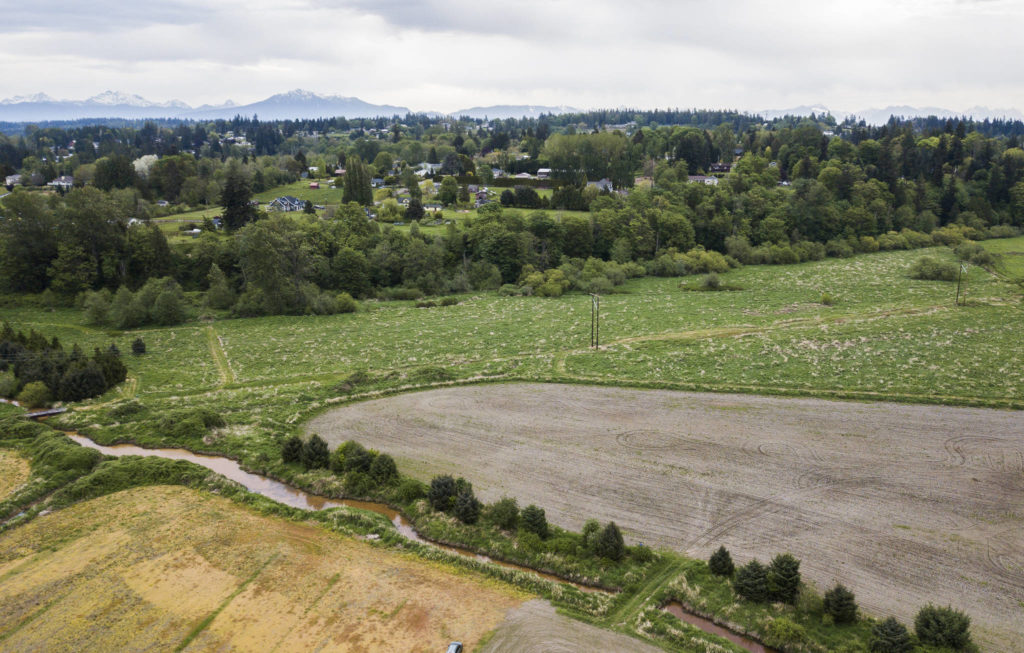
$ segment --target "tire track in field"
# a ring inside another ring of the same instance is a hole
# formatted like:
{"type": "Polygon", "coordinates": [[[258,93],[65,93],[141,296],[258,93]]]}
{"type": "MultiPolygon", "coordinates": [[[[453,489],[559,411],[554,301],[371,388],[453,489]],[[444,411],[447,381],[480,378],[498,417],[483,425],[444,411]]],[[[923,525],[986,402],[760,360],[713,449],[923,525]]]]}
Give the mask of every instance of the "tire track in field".
{"type": "Polygon", "coordinates": [[[230,363],[223,348],[220,338],[216,333],[212,325],[206,327],[207,339],[211,355],[217,368],[220,379],[219,388],[235,382],[236,378],[231,368],[230,363]]]}

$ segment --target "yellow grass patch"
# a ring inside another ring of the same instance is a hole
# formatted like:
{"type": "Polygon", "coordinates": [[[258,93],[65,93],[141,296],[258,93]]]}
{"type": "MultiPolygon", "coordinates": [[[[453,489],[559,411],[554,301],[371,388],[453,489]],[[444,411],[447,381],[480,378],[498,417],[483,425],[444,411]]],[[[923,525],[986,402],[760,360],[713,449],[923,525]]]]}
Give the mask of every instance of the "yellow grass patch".
{"type": "Polygon", "coordinates": [[[524,598],[521,594],[491,582],[404,554],[377,549],[363,542],[334,535],[318,527],[262,516],[228,501],[183,488],[162,486],[136,489],[90,501],[37,519],[0,537],[0,650],[175,650],[195,628],[216,614],[184,650],[395,651],[443,650],[450,640],[461,640],[469,651],[524,598]]]}
{"type": "Polygon", "coordinates": [[[6,450],[0,450],[0,499],[4,499],[25,483],[28,479],[30,474],[29,462],[14,452],[6,450]]]}

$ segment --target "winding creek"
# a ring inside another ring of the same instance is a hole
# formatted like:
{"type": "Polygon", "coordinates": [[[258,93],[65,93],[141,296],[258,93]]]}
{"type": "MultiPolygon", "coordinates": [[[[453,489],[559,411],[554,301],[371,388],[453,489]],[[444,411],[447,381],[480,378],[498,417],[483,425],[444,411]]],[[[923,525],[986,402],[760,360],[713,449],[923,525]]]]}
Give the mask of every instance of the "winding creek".
{"type": "MultiPolygon", "coordinates": [[[[63,431],[73,442],[111,456],[143,456],[187,461],[209,469],[237,482],[250,491],[295,508],[316,511],[339,507],[357,508],[381,514],[388,518],[400,534],[413,541],[484,562],[536,575],[554,582],[570,584],[585,592],[601,591],[523,566],[496,560],[464,549],[438,544],[422,538],[399,512],[385,504],[345,499],[332,499],[308,493],[276,480],[243,470],[237,461],[221,456],[194,453],[185,449],[165,448],[143,448],[133,444],[102,445],[76,432],[63,431]]],[[[669,603],[664,609],[683,621],[708,633],[722,637],[752,653],[778,653],[764,645],[690,612],[679,603],[669,603]]]]}

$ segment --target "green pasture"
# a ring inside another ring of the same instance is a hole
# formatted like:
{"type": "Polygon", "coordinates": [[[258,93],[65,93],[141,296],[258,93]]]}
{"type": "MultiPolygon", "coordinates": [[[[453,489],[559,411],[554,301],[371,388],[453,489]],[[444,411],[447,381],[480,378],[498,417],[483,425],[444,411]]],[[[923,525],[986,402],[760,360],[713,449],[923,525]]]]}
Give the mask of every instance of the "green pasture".
{"type": "Polygon", "coordinates": [[[253,199],[258,200],[261,204],[265,204],[276,198],[284,196],[293,196],[303,201],[310,201],[316,205],[337,205],[341,203],[343,192],[340,185],[335,189],[330,189],[328,179],[318,179],[297,181],[291,184],[276,187],[260,193],[253,195],[253,199]],[[310,189],[309,184],[313,182],[317,182],[321,185],[319,189],[310,189]]]}
{"type": "MultiPolygon", "coordinates": [[[[297,387],[312,398],[338,396],[331,388],[358,369],[391,376],[393,386],[422,368],[441,368],[454,379],[484,376],[829,396],[868,397],[879,394],[909,401],[1024,405],[1024,344],[1015,333],[1022,314],[1018,288],[975,266],[968,277],[968,306],[954,307],[955,284],[908,279],[906,270],[922,251],[881,253],[788,266],[749,266],[722,275],[724,282],[741,290],[714,292],[683,291],[678,278],[634,279],[600,300],[600,350],[590,350],[591,298],[574,292],[559,298],[501,297],[492,292],[462,295],[456,305],[417,309],[413,302],[363,302],[359,313],[326,316],[283,316],[237,319],[119,333],[88,327],[79,310],[6,309],[4,318],[17,328],[34,328],[67,344],[78,342],[86,351],[115,342],[124,354],[139,397],[197,397],[205,402],[249,388],[281,390],[287,412],[296,410],[284,387],[297,387]],[[138,358],[127,354],[136,335],[144,338],[149,353],[138,358]],[[823,292],[832,297],[833,305],[821,304],[823,292]]],[[[953,259],[950,249],[937,248],[926,253],[953,259]]],[[[261,397],[260,409],[272,409],[261,397]]]]}
{"type": "Polygon", "coordinates": [[[985,249],[997,256],[996,270],[1014,280],[1024,280],[1024,236],[1014,238],[1002,239],[995,239],[981,242],[985,249]]]}

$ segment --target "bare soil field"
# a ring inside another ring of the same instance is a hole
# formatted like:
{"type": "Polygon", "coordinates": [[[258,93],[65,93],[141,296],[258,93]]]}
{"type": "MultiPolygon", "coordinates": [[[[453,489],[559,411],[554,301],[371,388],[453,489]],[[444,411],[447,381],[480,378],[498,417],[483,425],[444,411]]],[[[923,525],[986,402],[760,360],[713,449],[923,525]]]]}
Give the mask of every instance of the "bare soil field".
{"type": "Polygon", "coordinates": [[[544,507],[551,522],[577,530],[587,518],[617,521],[631,540],[674,549],[702,559],[723,543],[740,562],[788,551],[801,558],[803,574],[824,590],[838,581],[853,589],[863,610],[877,616],[893,614],[908,622],[923,603],[950,604],[972,615],[974,638],[986,651],[1024,652],[1024,413],[998,410],[642,390],[546,384],[501,384],[431,390],[340,407],[311,420],[307,427],[335,445],[349,438],[394,455],[402,470],[424,480],[442,472],[466,477],[483,500],[492,501],[506,495],[544,507]]]}
{"type": "Polygon", "coordinates": [[[4,499],[28,480],[30,475],[30,467],[28,461],[12,451],[0,449],[0,500],[4,499]]]}
{"type": "Polygon", "coordinates": [[[540,600],[531,600],[511,612],[486,645],[481,649],[481,653],[569,653],[599,651],[614,651],[622,653],[658,653],[661,649],[628,636],[593,626],[558,614],[548,602],[540,600]]]}
{"type": "Polygon", "coordinates": [[[0,651],[125,651],[144,650],[227,651],[443,651],[450,640],[462,640],[470,650],[525,598],[496,583],[328,532],[314,526],[262,516],[227,500],[178,487],[157,486],[126,491],[77,505],[39,518],[0,537],[0,651]]]}

